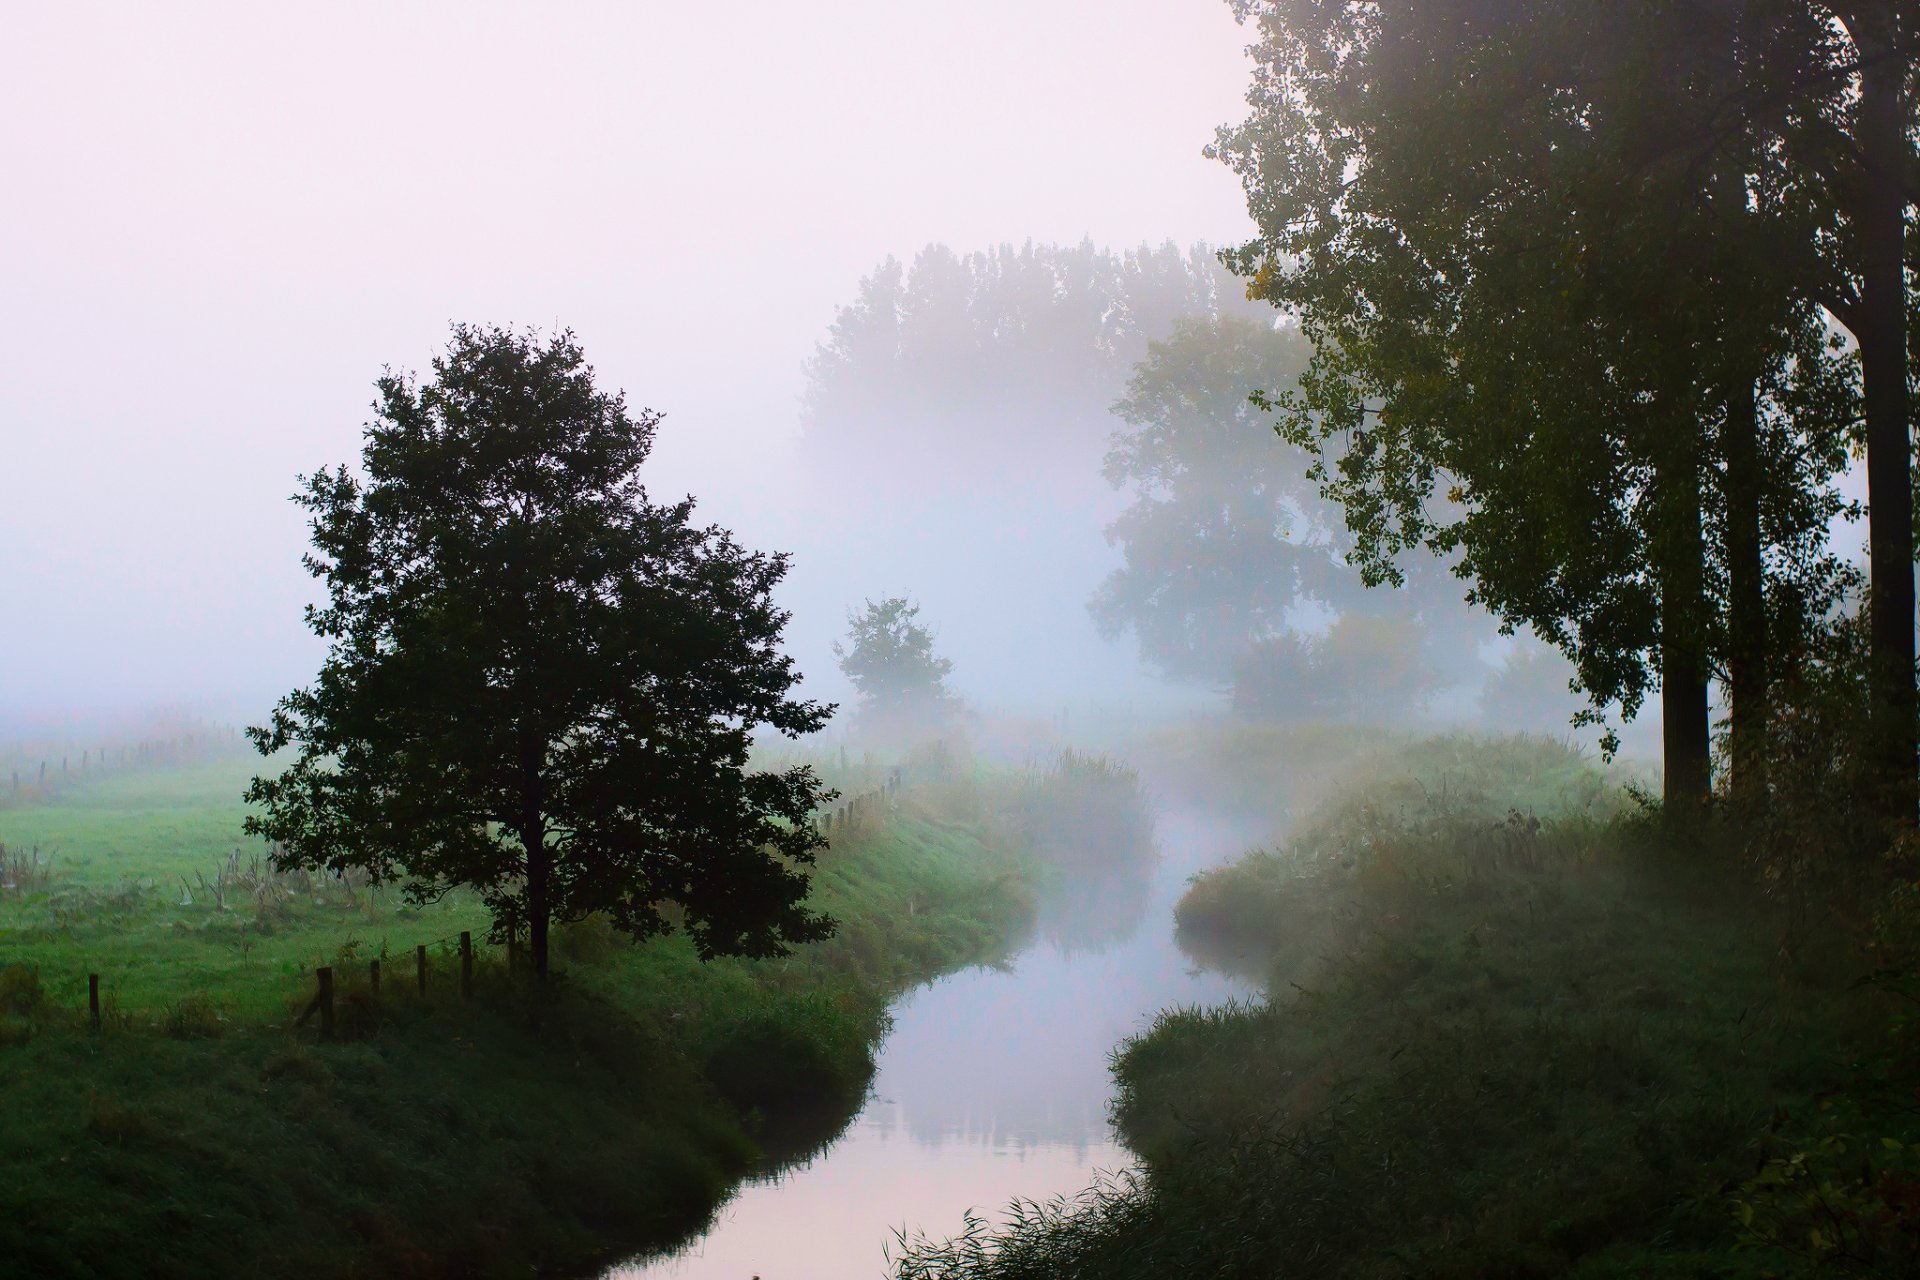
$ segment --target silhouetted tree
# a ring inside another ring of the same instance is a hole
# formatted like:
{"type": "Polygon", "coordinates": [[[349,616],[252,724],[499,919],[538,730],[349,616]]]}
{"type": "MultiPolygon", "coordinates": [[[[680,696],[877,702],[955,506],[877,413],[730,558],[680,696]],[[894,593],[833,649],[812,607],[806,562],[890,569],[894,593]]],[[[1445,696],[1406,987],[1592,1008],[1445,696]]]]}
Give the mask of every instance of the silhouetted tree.
{"type": "Polygon", "coordinates": [[[549,923],[600,912],[638,938],[684,923],[701,954],[771,955],[828,933],[831,922],[805,909],[806,865],[821,843],[809,820],[823,793],[809,769],[754,773],[747,768],[750,735],[761,725],[791,737],[821,728],[832,709],[788,697],[798,675],[777,647],[787,616],[770,601],[786,558],[742,550],[723,529],[694,525],[692,500],[655,505],[637,478],[654,440],[658,414],[629,415],[622,396],[599,391],[575,339],[458,326],[430,381],[383,375],[362,457],[363,477],[341,468],[308,476],[296,502],[312,514],[313,550],[306,563],[328,592],[308,623],[331,646],[315,683],[288,695],[252,737],[263,755],[294,749],[288,769],[251,785],[249,831],[281,843],[283,865],[363,868],[423,899],[466,885],[482,894],[497,922],[526,921],[536,973],[547,974],[549,923]]]}

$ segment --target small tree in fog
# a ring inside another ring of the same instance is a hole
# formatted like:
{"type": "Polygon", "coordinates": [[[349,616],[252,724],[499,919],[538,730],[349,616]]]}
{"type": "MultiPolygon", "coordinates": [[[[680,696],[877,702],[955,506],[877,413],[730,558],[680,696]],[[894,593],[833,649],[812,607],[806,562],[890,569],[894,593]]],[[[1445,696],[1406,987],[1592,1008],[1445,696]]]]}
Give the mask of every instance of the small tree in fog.
{"type": "Polygon", "coordinates": [[[860,695],[856,722],[869,734],[883,738],[900,738],[921,730],[939,731],[949,723],[958,705],[945,682],[952,669],[952,661],[935,655],[931,630],[918,622],[919,606],[902,597],[891,597],[878,602],[866,601],[864,609],[848,614],[850,628],[847,643],[832,646],[839,665],[860,695]]]}
{"type": "Polygon", "coordinates": [[[282,844],[282,865],[365,869],[427,900],[464,885],[480,892],[500,929],[525,920],[536,973],[546,975],[548,924],[600,912],[635,937],[667,931],[669,903],[702,954],[771,955],[826,934],[831,923],[805,910],[806,865],[821,842],[807,819],[823,795],[809,769],[760,774],[746,769],[750,733],[763,724],[791,737],[822,728],[831,709],[787,696],[799,677],[777,646],[786,618],[769,595],[788,567],[784,556],[745,552],[725,530],[692,524],[693,500],[654,505],[636,476],[653,443],[658,414],[628,415],[622,396],[599,391],[575,341],[458,326],[429,383],[384,375],[357,478],[343,467],[310,476],[295,501],[311,513],[314,549],[305,562],[328,592],[307,621],[331,646],[315,683],[283,698],[266,727],[249,730],[261,753],[296,752],[284,774],[252,782],[247,830],[282,844]]]}

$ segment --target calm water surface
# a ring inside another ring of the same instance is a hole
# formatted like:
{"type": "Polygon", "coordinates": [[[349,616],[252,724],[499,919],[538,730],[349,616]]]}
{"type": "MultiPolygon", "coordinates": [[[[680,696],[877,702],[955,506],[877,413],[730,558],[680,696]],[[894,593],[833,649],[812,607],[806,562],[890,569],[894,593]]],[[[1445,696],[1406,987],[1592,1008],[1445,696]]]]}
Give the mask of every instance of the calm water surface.
{"type": "Polygon", "coordinates": [[[1040,1199],[1081,1191],[1102,1171],[1118,1171],[1133,1163],[1110,1132],[1108,1055],[1121,1040],[1149,1026],[1155,1013],[1170,1005],[1216,1003],[1253,994],[1238,980],[1197,969],[1174,945],[1172,910],[1190,874],[1243,853],[1250,834],[1194,815],[1168,814],[1157,823],[1162,859],[1151,880],[1043,909],[1038,938],[1003,970],[968,970],[906,995],[893,1009],[894,1027],[879,1051],[873,1092],[863,1110],[828,1148],[806,1163],[746,1182],[718,1213],[711,1231],[671,1257],[609,1273],[624,1280],[858,1280],[886,1275],[885,1250],[899,1229],[943,1238],[960,1233],[968,1209],[996,1219],[1014,1198],[1040,1199]]]}

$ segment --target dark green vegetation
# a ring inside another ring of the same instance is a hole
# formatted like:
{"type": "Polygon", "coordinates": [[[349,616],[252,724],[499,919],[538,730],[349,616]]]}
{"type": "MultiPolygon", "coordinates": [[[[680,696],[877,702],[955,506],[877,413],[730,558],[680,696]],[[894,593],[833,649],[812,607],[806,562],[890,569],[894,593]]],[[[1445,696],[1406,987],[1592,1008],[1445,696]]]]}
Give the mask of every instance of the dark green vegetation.
{"type": "Polygon", "coordinates": [[[1170,1011],[1117,1056],[1119,1129],[1144,1162],[1142,1175],[1100,1185],[1076,1201],[1029,1208],[1011,1229],[918,1248],[900,1264],[903,1277],[1756,1275],[1798,1273],[1817,1263],[1902,1275],[1913,1264],[1916,1118],[1910,1070],[1877,1061],[1907,1052],[1909,1033],[1886,1040],[1902,1002],[1884,984],[1857,981],[1894,956],[1833,921],[1846,897],[1825,899],[1817,929],[1753,886],[1751,868],[1720,842],[1681,848],[1569,751],[1539,740],[1442,740],[1384,754],[1333,794],[1286,846],[1200,878],[1179,908],[1183,939],[1266,979],[1269,999],[1253,1007],[1170,1011]]]}
{"type": "Polygon", "coordinates": [[[1297,393],[1278,396],[1284,434],[1320,454],[1317,475],[1342,504],[1370,579],[1399,580],[1399,553],[1416,548],[1457,555],[1477,601],[1564,650],[1596,708],[1632,713],[1653,689],[1661,699],[1667,796],[1682,812],[1710,790],[1710,679],[1728,688],[1735,788],[1763,796],[1764,772],[1744,769],[1768,727],[1773,682],[1792,670],[1855,578],[1827,549],[1830,518],[1846,506],[1833,483],[1851,448],[1864,450],[1869,494],[1872,726],[1875,799],[1883,818],[1912,822],[1916,796],[1913,537],[1908,406],[1915,100],[1909,93],[1920,35],[1902,4],[1693,0],[1632,8],[1579,0],[1508,6],[1477,0],[1236,0],[1236,13],[1258,25],[1249,119],[1222,132],[1216,151],[1241,176],[1260,235],[1230,257],[1256,294],[1292,311],[1315,349],[1297,393]]]}
{"type": "MultiPolygon", "coordinates": [[[[955,765],[952,779],[904,788],[891,811],[838,833],[816,868],[807,907],[838,919],[836,935],[781,959],[700,959],[684,934],[635,944],[598,916],[555,930],[555,980],[540,989],[496,947],[481,950],[474,998],[461,1000],[449,938],[487,923],[487,904],[461,892],[428,909],[330,877],[263,872],[240,832],[239,760],[191,770],[144,773],[72,788],[45,804],[0,810],[0,841],[51,855],[51,873],[0,895],[0,1140],[9,1173],[0,1183],[0,1271],[53,1276],[335,1275],[367,1272],[425,1276],[524,1273],[666,1244],[699,1225],[732,1182],[764,1156],[792,1154],[829,1137],[859,1105],[890,996],[933,973],[998,956],[1031,918],[1034,870],[1017,848],[1031,789],[1010,776],[955,765]],[[323,963],[337,975],[338,1037],[330,1044],[293,1024],[323,963]],[[102,972],[108,1004],[98,1036],[86,1029],[85,973],[102,972]],[[435,942],[428,997],[414,994],[413,946],[435,942]],[[386,957],[379,997],[368,990],[368,960],[386,957]]],[[[868,791],[881,775],[810,761],[848,794],[868,791]]]]}
{"type": "Polygon", "coordinates": [[[623,395],[600,391],[575,339],[457,326],[428,383],[386,373],[356,475],[341,467],[308,477],[295,501],[313,517],[309,571],[326,586],[326,604],[308,609],[308,625],[330,648],[315,682],[286,696],[252,737],[263,754],[292,751],[282,773],[253,783],[247,830],[274,840],[276,868],[359,872],[425,902],[466,887],[487,903],[495,933],[511,937],[524,925],[535,976],[547,976],[550,925],[598,915],[638,939],[684,930],[702,955],[774,956],[830,933],[831,921],[805,909],[806,866],[822,843],[811,818],[827,797],[812,769],[749,770],[749,744],[762,729],[793,738],[823,728],[832,708],[790,696],[800,674],[779,646],[788,615],[771,602],[787,558],[744,550],[723,528],[693,524],[694,502],[652,503],[638,475],[652,450],[659,414],[628,415],[623,395]]]}

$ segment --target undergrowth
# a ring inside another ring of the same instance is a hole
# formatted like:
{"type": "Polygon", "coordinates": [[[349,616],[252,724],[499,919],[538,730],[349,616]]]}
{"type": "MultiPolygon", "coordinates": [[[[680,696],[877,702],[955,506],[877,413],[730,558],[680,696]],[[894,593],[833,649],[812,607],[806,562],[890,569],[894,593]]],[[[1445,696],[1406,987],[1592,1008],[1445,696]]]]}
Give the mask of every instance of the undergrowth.
{"type": "MultiPolygon", "coordinates": [[[[1806,1249],[1824,1193],[1885,1192],[1917,1133],[1882,1110],[1879,1128],[1834,1128],[1852,1141],[1822,1148],[1823,1124],[1859,1056],[1883,1042],[1893,997],[1860,979],[1867,963],[1841,930],[1797,931],[1786,907],[1756,891],[1747,865],[1711,840],[1675,848],[1649,819],[1619,807],[1577,758],[1529,742],[1449,739],[1415,751],[1326,803],[1288,845],[1200,878],[1181,907],[1182,940],[1204,938],[1267,983],[1260,1004],[1170,1011],[1117,1053],[1115,1119],[1141,1170],[1053,1204],[1027,1205],[1005,1229],[976,1222],[955,1241],[907,1241],[896,1265],[900,1277],[1626,1276],[1795,1274],[1811,1262],[1852,1265],[1847,1255],[1806,1249]],[[1882,1170],[1857,1168],[1868,1142],[1882,1170]]],[[[1878,1226],[1863,1193],[1851,1221],[1878,1226]]]]}

